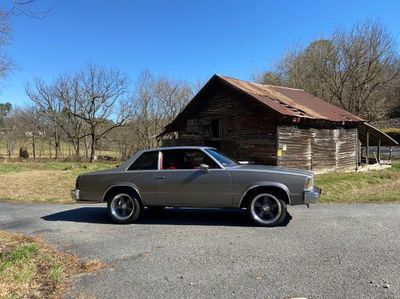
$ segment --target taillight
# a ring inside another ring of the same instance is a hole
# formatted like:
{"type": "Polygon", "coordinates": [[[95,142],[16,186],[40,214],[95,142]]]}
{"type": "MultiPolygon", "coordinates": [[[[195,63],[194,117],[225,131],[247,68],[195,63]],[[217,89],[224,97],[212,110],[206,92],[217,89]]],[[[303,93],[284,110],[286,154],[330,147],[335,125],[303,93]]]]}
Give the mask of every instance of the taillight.
{"type": "Polygon", "coordinates": [[[78,190],[79,188],[79,178],[81,177],[78,176],[75,183],[75,189],[78,190]]]}

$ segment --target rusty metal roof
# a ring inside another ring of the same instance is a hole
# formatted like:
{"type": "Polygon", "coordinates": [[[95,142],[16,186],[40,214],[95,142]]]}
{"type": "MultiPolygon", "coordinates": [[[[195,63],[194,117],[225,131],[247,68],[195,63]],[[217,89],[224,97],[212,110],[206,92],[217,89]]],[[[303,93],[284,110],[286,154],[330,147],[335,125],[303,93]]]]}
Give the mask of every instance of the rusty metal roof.
{"type": "Polygon", "coordinates": [[[357,123],[364,122],[363,119],[323,100],[310,94],[304,90],[270,85],[265,85],[254,83],[219,75],[214,75],[202,88],[172,122],[166,126],[164,131],[158,135],[158,138],[169,132],[173,132],[177,123],[186,113],[192,109],[194,104],[204,98],[204,92],[207,92],[208,87],[214,83],[223,82],[274,110],[283,115],[302,118],[331,121],[332,122],[350,122],[357,123]]]}
{"type": "Polygon", "coordinates": [[[220,75],[216,75],[213,77],[217,77],[228,83],[232,86],[251,96],[272,109],[284,115],[304,118],[317,119],[338,122],[361,122],[365,120],[357,116],[308,93],[301,89],[296,89],[278,86],[257,84],[258,83],[248,82],[220,75]]]}

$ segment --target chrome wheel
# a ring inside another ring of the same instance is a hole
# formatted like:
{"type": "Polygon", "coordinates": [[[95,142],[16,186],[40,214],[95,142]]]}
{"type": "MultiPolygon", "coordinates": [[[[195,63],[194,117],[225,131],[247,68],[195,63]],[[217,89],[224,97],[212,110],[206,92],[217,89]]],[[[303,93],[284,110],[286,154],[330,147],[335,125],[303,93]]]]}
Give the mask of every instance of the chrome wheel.
{"type": "Polygon", "coordinates": [[[120,221],[124,221],[128,219],[132,216],[135,211],[135,205],[134,201],[130,195],[126,194],[116,194],[112,199],[110,204],[111,212],[111,213],[116,219],[120,221]]]}
{"type": "Polygon", "coordinates": [[[262,224],[267,225],[275,223],[282,215],[282,206],[280,201],[274,196],[270,194],[264,193],[256,196],[252,201],[250,206],[251,214],[254,219],[262,224]]]}

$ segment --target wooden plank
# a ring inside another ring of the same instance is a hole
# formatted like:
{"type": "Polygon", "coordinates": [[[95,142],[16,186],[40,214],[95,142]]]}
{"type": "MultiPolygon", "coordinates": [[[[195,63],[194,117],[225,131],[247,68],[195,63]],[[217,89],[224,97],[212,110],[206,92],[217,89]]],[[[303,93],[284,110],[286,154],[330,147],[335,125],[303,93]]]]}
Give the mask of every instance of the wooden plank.
{"type": "Polygon", "coordinates": [[[310,170],[311,168],[311,140],[313,133],[313,129],[302,129],[295,126],[279,126],[279,140],[278,140],[280,147],[286,144],[286,151],[284,151],[282,156],[279,161],[279,165],[285,167],[293,167],[310,170]]]}

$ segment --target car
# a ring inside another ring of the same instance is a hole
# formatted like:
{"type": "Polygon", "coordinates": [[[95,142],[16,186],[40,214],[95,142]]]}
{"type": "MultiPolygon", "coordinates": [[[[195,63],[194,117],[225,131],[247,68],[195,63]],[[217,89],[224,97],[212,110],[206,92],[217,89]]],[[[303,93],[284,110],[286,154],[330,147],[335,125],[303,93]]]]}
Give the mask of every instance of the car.
{"type": "Polygon", "coordinates": [[[144,208],[157,209],[168,207],[234,208],[241,209],[246,208],[250,217],[259,226],[276,226],[282,224],[287,216],[287,205],[296,205],[316,203],[321,196],[321,189],[314,187],[314,174],[309,171],[271,166],[249,164],[243,165],[224,155],[214,148],[197,146],[179,146],[177,147],[165,147],[143,150],[139,151],[126,161],[116,168],[88,173],[78,176],[75,189],[71,191],[72,198],[78,202],[107,203],[108,214],[114,222],[123,224],[134,223],[142,213],[144,208]]]}

